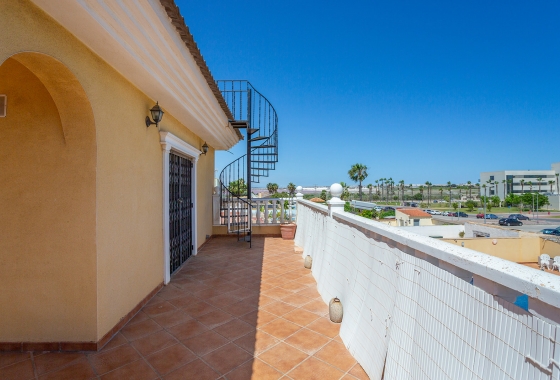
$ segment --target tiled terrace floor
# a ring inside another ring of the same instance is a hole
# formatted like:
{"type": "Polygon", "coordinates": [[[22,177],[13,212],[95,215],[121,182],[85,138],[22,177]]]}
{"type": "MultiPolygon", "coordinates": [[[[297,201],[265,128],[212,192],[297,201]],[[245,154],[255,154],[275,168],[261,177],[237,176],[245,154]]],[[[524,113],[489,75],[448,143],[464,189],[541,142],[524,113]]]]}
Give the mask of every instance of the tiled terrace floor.
{"type": "Polygon", "coordinates": [[[209,241],[196,257],[192,257],[173,278],[99,353],[0,353],[0,379],[186,379],[305,379],[367,379],[367,375],[346,349],[338,335],[339,325],[331,323],[328,318],[328,308],[319,296],[314,279],[309,270],[304,269],[301,255],[294,253],[292,241],[285,241],[278,238],[254,238],[252,249],[248,249],[248,244],[229,238],[216,238],[209,241]]]}

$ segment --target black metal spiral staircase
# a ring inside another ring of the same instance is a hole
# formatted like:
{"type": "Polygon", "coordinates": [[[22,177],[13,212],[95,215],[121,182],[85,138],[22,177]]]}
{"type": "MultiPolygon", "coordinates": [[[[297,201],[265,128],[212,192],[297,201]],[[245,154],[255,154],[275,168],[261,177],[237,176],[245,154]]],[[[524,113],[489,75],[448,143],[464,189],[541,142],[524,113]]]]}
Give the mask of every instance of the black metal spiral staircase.
{"type": "Polygon", "coordinates": [[[221,80],[216,82],[234,118],[230,122],[233,128],[244,130],[247,149],[247,153],[226,166],[220,174],[220,219],[222,224],[228,226],[228,233],[237,234],[238,240],[242,239],[251,243],[252,219],[252,196],[251,189],[253,183],[259,183],[261,177],[268,177],[270,171],[275,169],[275,165],[278,161],[278,120],[276,112],[270,102],[247,81],[243,80],[221,80]]]}

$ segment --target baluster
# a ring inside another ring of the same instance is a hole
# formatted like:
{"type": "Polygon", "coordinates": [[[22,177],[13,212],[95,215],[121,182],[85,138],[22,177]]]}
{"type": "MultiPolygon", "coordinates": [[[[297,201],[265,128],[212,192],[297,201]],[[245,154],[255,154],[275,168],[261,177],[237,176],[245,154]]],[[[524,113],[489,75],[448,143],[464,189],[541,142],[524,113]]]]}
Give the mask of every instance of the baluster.
{"type": "Polygon", "coordinates": [[[273,215],[272,222],[273,224],[277,224],[277,201],[275,198],[272,202],[273,206],[273,215]]]}
{"type": "Polygon", "coordinates": [[[280,201],[280,222],[282,225],[285,221],[285,215],[284,199],[281,198],[280,201]]]}
{"type": "Polygon", "coordinates": [[[254,224],[260,225],[261,223],[261,218],[260,220],[261,215],[260,206],[261,208],[262,201],[258,200],[257,202],[256,200],[256,223],[254,224]]]}
{"type": "Polygon", "coordinates": [[[268,208],[269,204],[267,200],[265,201],[264,202],[264,211],[265,215],[264,219],[264,223],[267,224],[269,223],[269,210],[268,212],[269,206],[268,208]]]}

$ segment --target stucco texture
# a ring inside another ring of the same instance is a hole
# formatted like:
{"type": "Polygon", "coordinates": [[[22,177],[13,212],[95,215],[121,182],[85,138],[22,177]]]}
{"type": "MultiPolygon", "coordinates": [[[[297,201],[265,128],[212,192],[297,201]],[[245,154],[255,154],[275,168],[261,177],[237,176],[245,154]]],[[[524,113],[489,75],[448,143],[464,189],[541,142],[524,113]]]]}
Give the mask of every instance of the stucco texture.
{"type": "MultiPolygon", "coordinates": [[[[0,94],[8,95],[8,117],[0,119],[0,203],[3,211],[0,217],[0,285],[3,290],[0,294],[0,341],[98,341],[147,295],[163,281],[163,157],[157,128],[145,128],[144,119],[155,102],[140,91],[47,15],[28,1],[2,1],[0,20],[0,94]],[[57,95],[57,90],[65,86],[67,91],[57,95]],[[71,110],[77,103],[79,112],[71,110]]],[[[212,231],[211,210],[214,161],[214,150],[210,148],[208,154],[199,159],[196,179],[198,216],[197,233],[199,246],[212,231]]],[[[159,126],[199,149],[204,142],[167,112],[159,126]]]]}

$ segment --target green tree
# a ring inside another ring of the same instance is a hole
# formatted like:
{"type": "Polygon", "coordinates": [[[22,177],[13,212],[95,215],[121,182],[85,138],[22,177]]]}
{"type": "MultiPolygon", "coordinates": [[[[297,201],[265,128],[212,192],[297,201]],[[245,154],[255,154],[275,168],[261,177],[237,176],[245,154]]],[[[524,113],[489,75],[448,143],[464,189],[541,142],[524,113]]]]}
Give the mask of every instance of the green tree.
{"type": "Polygon", "coordinates": [[[348,200],[350,196],[349,189],[348,185],[344,182],[340,182],[340,184],[343,188],[343,192],[341,196],[341,200],[348,200]]]}
{"type": "Polygon", "coordinates": [[[468,200],[465,204],[466,208],[467,206],[468,211],[472,211],[471,212],[478,206],[476,202],[472,200],[468,200]]]}
{"type": "Polygon", "coordinates": [[[290,197],[293,197],[295,195],[296,191],[296,185],[290,182],[287,186],[287,191],[290,197]]]}
{"type": "Polygon", "coordinates": [[[539,209],[544,206],[549,204],[549,201],[547,196],[541,194],[533,193],[525,193],[520,196],[522,204],[527,205],[531,205],[531,209],[536,210],[537,208],[537,204],[539,209]]]}
{"type": "Polygon", "coordinates": [[[423,200],[423,196],[421,192],[418,193],[417,193],[413,196],[413,200],[421,201],[423,200]]]}
{"type": "Polygon", "coordinates": [[[368,200],[371,201],[372,196],[373,186],[372,184],[369,184],[365,187],[367,187],[369,191],[368,200]]]}
{"type": "Polygon", "coordinates": [[[278,185],[275,183],[268,183],[266,186],[268,191],[270,195],[272,195],[276,193],[278,189],[278,185]]]}
{"type": "Polygon", "coordinates": [[[507,195],[505,199],[505,205],[508,206],[517,206],[521,204],[521,197],[512,193],[511,193],[507,195]]]}
{"type": "Polygon", "coordinates": [[[453,209],[456,211],[458,210],[459,206],[459,205],[457,202],[453,202],[452,205],[453,209]]]}
{"type": "Polygon", "coordinates": [[[326,190],[322,190],[320,195],[319,197],[325,201],[327,200],[327,194],[326,190]]]}
{"type": "Polygon", "coordinates": [[[497,207],[499,206],[500,202],[500,197],[496,195],[495,195],[490,198],[490,199],[492,206],[497,207]]]}
{"type": "Polygon", "coordinates": [[[355,163],[348,172],[348,174],[351,180],[359,183],[359,195],[361,201],[362,199],[362,182],[366,179],[368,175],[367,170],[367,166],[359,163],[355,163]]]}
{"type": "Polygon", "coordinates": [[[247,185],[244,179],[242,178],[240,179],[235,181],[231,181],[228,186],[228,189],[233,195],[238,196],[242,196],[247,195],[247,185]]]}

